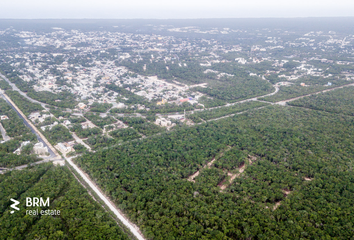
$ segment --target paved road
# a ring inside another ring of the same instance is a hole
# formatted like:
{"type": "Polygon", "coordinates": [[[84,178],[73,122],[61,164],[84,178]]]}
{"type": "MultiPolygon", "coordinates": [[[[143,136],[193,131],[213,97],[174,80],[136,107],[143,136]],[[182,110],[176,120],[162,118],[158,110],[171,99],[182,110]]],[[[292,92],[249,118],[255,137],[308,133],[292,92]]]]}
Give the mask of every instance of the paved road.
{"type": "Polygon", "coordinates": [[[37,138],[38,141],[43,143],[48,149],[51,158],[57,157],[57,156],[46,143],[42,138],[36,131],[26,120],[18,111],[13,105],[4,95],[5,94],[0,93],[0,95],[12,108],[23,121],[25,125],[29,128],[30,128],[31,132],[35,134],[37,138]]]}
{"type": "Polygon", "coordinates": [[[18,170],[22,170],[28,167],[29,166],[31,166],[39,164],[48,162],[53,161],[63,160],[64,159],[59,159],[55,158],[55,159],[48,157],[44,160],[39,161],[32,163],[23,165],[12,168],[0,168],[0,174],[2,174],[6,172],[7,171],[18,170]]]}
{"type": "Polygon", "coordinates": [[[269,106],[263,106],[261,107],[255,108],[246,110],[241,112],[236,112],[238,113],[231,114],[216,118],[207,120],[207,121],[195,124],[196,125],[200,125],[206,122],[215,121],[225,118],[230,117],[237,115],[239,115],[247,112],[251,110],[256,110],[261,109],[269,106]]]}
{"type": "MultiPolygon", "coordinates": [[[[139,228],[129,221],[119,210],[115,205],[111,203],[109,199],[104,195],[94,183],[94,182],[89,179],[84,172],[73,163],[70,158],[66,158],[67,162],[77,171],[84,180],[96,193],[104,202],[109,208],[120,220],[124,225],[130,229],[130,230],[138,240],[146,240],[140,232],[139,228]]],[[[27,121],[8,100],[1,92],[0,94],[5,100],[15,111],[24,122],[26,126],[30,128],[33,133],[37,136],[38,141],[42,142],[46,146],[47,146],[50,154],[49,158],[32,164],[38,164],[51,161],[52,157],[56,158],[57,157],[37,132],[33,128],[27,121]]],[[[9,80],[0,74],[1,78],[2,77],[12,85],[15,90],[32,102],[37,102],[30,98],[22,92],[13,84],[9,82],[9,80]]],[[[13,169],[20,170],[25,168],[29,165],[23,165],[9,170],[15,170],[13,169]]],[[[39,103],[44,107],[42,103],[38,102],[39,103]]],[[[0,169],[0,174],[3,173],[0,169]]]]}
{"type": "Polygon", "coordinates": [[[99,189],[93,181],[78,167],[71,161],[72,157],[70,158],[66,158],[67,162],[73,167],[82,178],[91,188],[101,199],[118,218],[125,226],[129,228],[129,229],[134,235],[138,240],[146,240],[140,232],[138,227],[134,224],[129,221],[115,206],[99,189]]]}
{"type": "Polygon", "coordinates": [[[13,90],[18,92],[27,99],[31,102],[33,103],[37,103],[41,105],[44,109],[48,110],[49,109],[45,107],[46,104],[33,99],[29,97],[17,87],[14,83],[10,82],[10,80],[0,73],[0,77],[4,79],[4,80],[8,82],[13,89],[13,90]]]}
{"type": "Polygon", "coordinates": [[[283,105],[283,106],[286,105],[287,102],[293,101],[306,97],[313,95],[319,94],[320,93],[324,93],[329,91],[333,91],[333,90],[342,88],[350,86],[354,86],[354,83],[350,83],[350,84],[343,85],[341,86],[328,89],[316,92],[301,96],[285,100],[276,102],[276,104],[283,105]]]}
{"type": "MultiPolygon", "coordinates": [[[[272,86],[275,88],[274,92],[264,95],[243,100],[232,103],[228,103],[225,105],[214,107],[201,109],[197,109],[190,111],[186,111],[186,114],[192,114],[195,112],[203,111],[208,110],[216,109],[226,107],[232,106],[238,104],[240,104],[252,101],[262,101],[257,99],[260,98],[271,96],[274,95],[279,91],[279,87],[277,86],[272,86]]],[[[177,114],[169,114],[167,113],[169,116],[174,118],[182,114],[179,113],[177,114]]],[[[268,101],[267,103],[269,103],[268,101]]],[[[273,104],[272,102],[271,104],[273,104]]]]}

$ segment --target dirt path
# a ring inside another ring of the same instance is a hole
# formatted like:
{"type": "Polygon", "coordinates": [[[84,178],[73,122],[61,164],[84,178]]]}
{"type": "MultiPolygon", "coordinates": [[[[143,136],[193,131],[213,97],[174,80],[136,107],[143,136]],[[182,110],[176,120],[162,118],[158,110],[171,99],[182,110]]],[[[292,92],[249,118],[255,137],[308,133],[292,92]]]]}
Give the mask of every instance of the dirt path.
{"type": "Polygon", "coordinates": [[[78,137],[75,132],[71,132],[73,137],[77,143],[81,144],[87,148],[89,152],[90,151],[91,152],[92,150],[90,146],[86,144],[83,140],[78,137]]]}
{"type": "Polygon", "coordinates": [[[10,140],[11,138],[7,135],[6,131],[0,122],[0,129],[2,137],[5,142],[10,140]]]}
{"type": "Polygon", "coordinates": [[[71,134],[76,142],[83,145],[84,146],[91,152],[92,151],[91,147],[86,144],[82,139],[77,136],[75,132],[71,132],[69,127],[64,124],[60,124],[63,126],[68,129],[71,134]]]}
{"type": "MultiPolygon", "coordinates": [[[[256,108],[249,109],[244,111],[228,115],[227,115],[213,119],[210,119],[205,122],[215,121],[225,118],[232,117],[236,115],[239,115],[250,111],[251,110],[256,110],[261,109],[269,106],[267,105],[265,106],[264,106],[256,108]]],[[[195,124],[195,125],[199,125],[205,123],[203,122],[199,123],[195,124]]],[[[274,105],[274,103],[270,103],[270,105],[274,105]]]]}
{"type": "MultiPolygon", "coordinates": [[[[274,89],[275,88],[274,92],[264,95],[251,98],[231,103],[228,103],[224,105],[220,106],[207,108],[201,109],[197,109],[189,111],[186,111],[186,114],[193,114],[193,113],[207,110],[211,110],[220,108],[232,106],[238,104],[240,104],[252,101],[259,101],[264,102],[270,104],[275,104],[277,103],[265,102],[267,101],[257,100],[260,98],[266,97],[274,95],[279,91],[279,87],[273,85],[274,89]]],[[[224,116],[220,118],[207,120],[209,121],[216,120],[226,117],[234,116],[236,114],[232,114],[230,115],[224,116]]],[[[171,114],[169,115],[173,115],[175,114],[171,114]]],[[[204,121],[203,118],[202,120],[204,121]]],[[[237,114],[239,114],[238,112],[237,114]]]]}
{"type": "MultiPolygon", "coordinates": [[[[276,104],[280,105],[285,106],[287,102],[293,101],[301,98],[313,95],[330,91],[350,86],[354,86],[354,83],[350,83],[352,84],[349,84],[321,91],[305,95],[289,99],[281,101],[275,102],[276,103],[264,101],[258,100],[258,98],[261,98],[266,96],[270,96],[276,94],[279,90],[279,88],[276,88],[276,91],[270,94],[263,96],[245,100],[238,102],[233,103],[222,106],[206,109],[204,110],[206,110],[225,107],[241,103],[252,101],[258,101],[268,103],[272,105],[276,104]]],[[[218,118],[212,119],[207,120],[207,122],[212,121],[216,121],[224,118],[233,117],[233,116],[242,114],[247,112],[252,109],[250,109],[241,112],[223,116],[218,118]]],[[[258,110],[266,107],[268,106],[263,106],[258,108],[254,108],[251,110],[258,110]]],[[[195,124],[195,125],[199,125],[204,123],[205,122],[203,122],[195,124]]]]}
{"type": "Polygon", "coordinates": [[[195,182],[194,178],[198,176],[200,172],[200,170],[199,170],[196,172],[188,178],[188,181],[193,182],[195,182]]]}
{"type": "MultiPolygon", "coordinates": [[[[216,161],[215,157],[211,160],[213,161],[211,161],[206,165],[210,168],[212,164],[216,161]]],[[[220,157],[221,157],[221,156],[220,155],[220,157]]]]}
{"type": "MultiPolygon", "coordinates": [[[[216,157],[215,156],[212,160],[203,167],[196,172],[187,179],[188,181],[195,182],[194,178],[198,176],[201,170],[207,167],[210,168],[215,161],[216,161],[216,157]]],[[[218,157],[218,159],[222,157],[223,156],[225,152],[229,151],[232,147],[231,146],[227,146],[227,148],[222,152],[221,153],[218,157]]]]}
{"type": "MultiPolygon", "coordinates": [[[[230,178],[229,183],[225,185],[223,182],[218,185],[221,189],[222,190],[226,189],[234,180],[234,179],[239,177],[244,171],[246,168],[246,164],[244,164],[238,169],[238,173],[232,174],[234,173],[228,172],[227,176],[228,175],[230,178]]],[[[252,165],[253,162],[257,160],[257,157],[249,155],[248,156],[249,165],[252,165]]]]}
{"type": "MultiPolygon", "coordinates": [[[[282,201],[278,201],[280,202],[276,202],[276,203],[273,207],[273,212],[275,210],[281,205],[282,201]]],[[[288,196],[291,192],[292,191],[287,190],[282,190],[283,192],[286,196],[287,198],[288,196]]]]}
{"type": "Polygon", "coordinates": [[[66,158],[67,161],[75,170],[81,177],[90,187],[97,195],[106,205],[117,217],[132,233],[139,240],[145,240],[144,236],[141,234],[140,230],[136,225],[129,221],[129,220],[114,204],[100,189],[101,188],[97,187],[95,183],[90,179],[88,175],[81,170],[71,159],[72,158],[66,158]]]}
{"type": "Polygon", "coordinates": [[[221,190],[225,190],[234,180],[236,178],[240,176],[241,174],[242,173],[243,173],[246,167],[246,164],[242,164],[244,165],[238,169],[239,173],[234,174],[230,172],[229,171],[227,175],[231,178],[230,179],[228,184],[221,184],[220,187],[221,190]]]}
{"type": "Polygon", "coordinates": [[[280,202],[278,202],[274,205],[273,210],[273,211],[277,209],[281,204],[281,200],[280,202]]]}
{"type": "Polygon", "coordinates": [[[187,180],[191,182],[195,182],[195,180],[194,179],[199,175],[201,170],[207,167],[210,168],[212,164],[216,161],[216,160],[215,156],[212,160],[203,167],[196,172],[192,175],[190,177],[189,176],[187,180]]]}

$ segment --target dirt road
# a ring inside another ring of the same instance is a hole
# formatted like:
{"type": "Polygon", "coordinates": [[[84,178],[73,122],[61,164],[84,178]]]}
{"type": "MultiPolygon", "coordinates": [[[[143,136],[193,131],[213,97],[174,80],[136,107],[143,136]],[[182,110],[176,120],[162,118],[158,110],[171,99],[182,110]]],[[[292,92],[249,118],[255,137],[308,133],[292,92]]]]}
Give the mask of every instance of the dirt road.
{"type": "Polygon", "coordinates": [[[67,162],[71,165],[82,178],[91,188],[99,197],[108,207],[117,217],[134,235],[138,240],[145,240],[144,236],[141,234],[139,228],[134,224],[129,221],[127,217],[124,216],[116,206],[112,203],[111,202],[108,197],[105,196],[99,189],[96,185],[80,168],[75,165],[71,159],[72,158],[66,158],[67,162]]]}

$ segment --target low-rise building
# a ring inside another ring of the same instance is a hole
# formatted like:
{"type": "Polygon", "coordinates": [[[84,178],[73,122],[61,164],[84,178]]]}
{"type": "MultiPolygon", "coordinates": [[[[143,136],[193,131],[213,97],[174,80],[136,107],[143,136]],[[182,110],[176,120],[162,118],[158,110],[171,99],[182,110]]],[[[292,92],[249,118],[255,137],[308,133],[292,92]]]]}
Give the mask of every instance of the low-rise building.
{"type": "Polygon", "coordinates": [[[29,144],[31,142],[29,141],[24,141],[26,142],[22,142],[20,147],[13,152],[15,154],[20,155],[21,152],[23,147],[29,144]]]}
{"type": "Polygon", "coordinates": [[[35,154],[40,155],[47,155],[48,153],[48,148],[45,146],[44,145],[42,142],[38,142],[40,143],[35,144],[33,148],[35,154]]]}
{"type": "Polygon", "coordinates": [[[79,109],[84,109],[88,106],[87,105],[83,103],[79,103],[78,106],[79,109]]]}
{"type": "Polygon", "coordinates": [[[66,126],[71,124],[72,123],[68,120],[64,120],[63,122],[64,126],[65,124],[66,126]]]}
{"type": "Polygon", "coordinates": [[[1,117],[0,115],[0,120],[5,120],[9,119],[8,116],[4,115],[2,115],[1,117]]]}
{"type": "Polygon", "coordinates": [[[159,125],[160,126],[167,127],[172,125],[171,121],[168,120],[164,118],[158,118],[160,119],[156,119],[155,124],[159,125]]]}
{"type": "Polygon", "coordinates": [[[54,126],[58,125],[58,122],[54,122],[53,124],[45,126],[42,126],[41,129],[42,131],[51,130],[54,126]]]}
{"type": "Polygon", "coordinates": [[[61,152],[64,154],[66,154],[72,151],[74,151],[74,149],[67,143],[58,143],[55,147],[61,152]]]}

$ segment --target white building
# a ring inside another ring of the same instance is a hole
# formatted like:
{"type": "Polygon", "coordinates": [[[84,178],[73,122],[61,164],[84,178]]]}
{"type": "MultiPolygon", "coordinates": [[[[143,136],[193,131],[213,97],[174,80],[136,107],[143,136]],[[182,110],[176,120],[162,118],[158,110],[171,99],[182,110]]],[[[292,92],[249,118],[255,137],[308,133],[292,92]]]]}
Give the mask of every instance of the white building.
{"type": "Polygon", "coordinates": [[[44,155],[48,154],[48,148],[44,146],[45,145],[41,142],[40,142],[36,144],[35,144],[33,148],[34,152],[36,153],[34,154],[40,155],[44,155]]]}
{"type": "Polygon", "coordinates": [[[5,120],[9,119],[8,116],[4,115],[2,115],[1,117],[0,115],[0,120],[5,120]]]}
{"type": "Polygon", "coordinates": [[[74,150],[68,143],[58,143],[56,146],[57,149],[64,154],[66,154],[74,150]]]}
{"type": "Polygon", "coordinates": [[[71,124],[72,123],[68,120],[64,120],[63,122],[64,126],[65,124],[66,126],[71,124]]]}
{"type": "Polygon", "coordinates": [[[59,124],[57,123],[59,122],[55,122],[52,124],[47,126],[43,126],[41,127],[42,131],[51,130],[52,128],[53,127],[59,124]]]}
{"type": "Polygon", "coordinates": [[[155,124],[159,125],[160,126],[166,127],[171,126],[172,123],[170,123],[172,122],[164,118],[158,118],[160,119],[156,119],[155,124]]]}
{"type": "Polygon", "coordinates": [[[24,141],[26,142],[22,142],[20,147],[12,153],[19,155],[20,155],[21,152],[23,147],[29,144],[31,142],[29,141],[24,141]]]}

